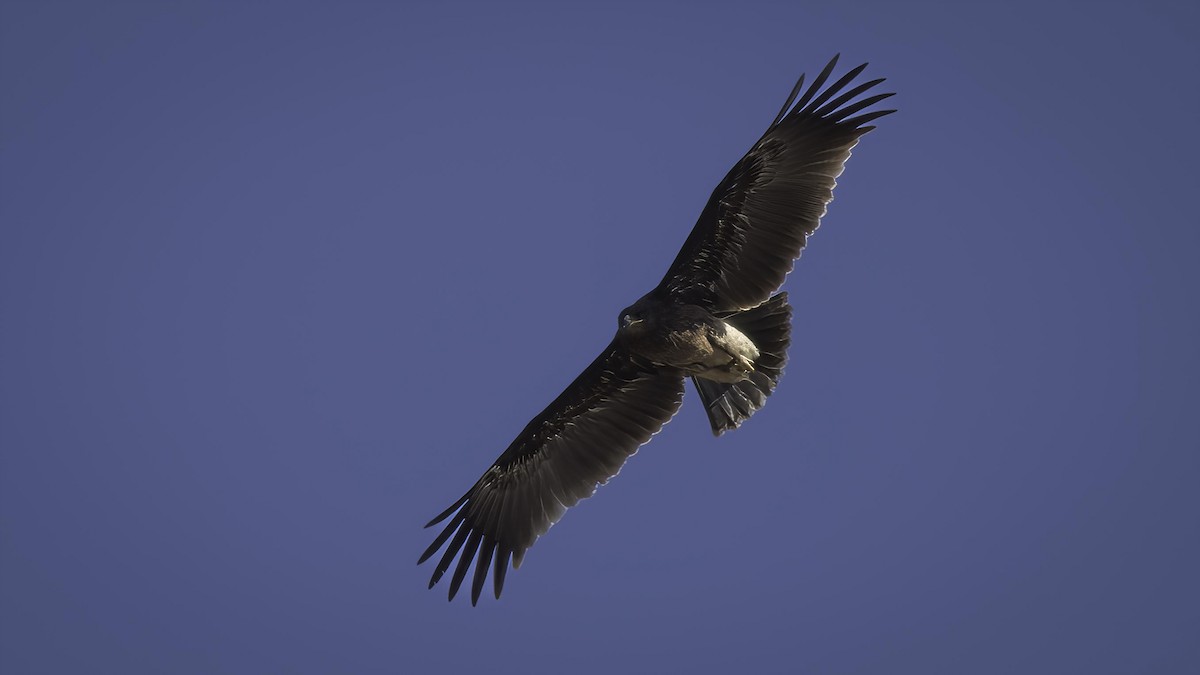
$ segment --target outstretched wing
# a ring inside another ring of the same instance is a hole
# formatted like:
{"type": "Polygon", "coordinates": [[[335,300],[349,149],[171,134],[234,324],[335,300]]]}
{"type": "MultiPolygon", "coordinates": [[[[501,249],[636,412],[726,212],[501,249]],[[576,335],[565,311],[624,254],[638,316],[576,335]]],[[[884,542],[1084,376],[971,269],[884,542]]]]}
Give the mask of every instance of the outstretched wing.
{"type": "Polygon", "coordinates": [[[864,125],[894,110],[880,110],[852,116],[893,94],[886,93],[853,100],[885,80],[874,79],[844,91],[868,64],[855,68],[831,85],[822,90],[837,61],[836,55],[797,101],[804,80],[802,76],[770,128],[715,189],[687,241],[657,289],[680,302],[704,306],[713,311],[745,310],[763,303],[781,284],[832,200],[836,180],[860,137],[875,127],[864,125]]]}
{"type": "Polygon", "coordinates": [[[557,398],[525,427],[519,436],[463,497],[425,526],[429,527],[453,516],[419,560],[421,564],[451,540],[432,575],[430,588],[440,580],[456,556],[460,557],[449,586],[449,597],[453,600],[474,558],[478,555],[472,586],[472,604],[476,604],[494,558],[494,593],[499,598],[510,558],[515,569],[521,565],[525,551],[561,517],[565,510],[593,494],[596,488],[618,473],[624,462],[671,418],[682,403],[683,377],[642,366],[614,342],[557,398]]]}

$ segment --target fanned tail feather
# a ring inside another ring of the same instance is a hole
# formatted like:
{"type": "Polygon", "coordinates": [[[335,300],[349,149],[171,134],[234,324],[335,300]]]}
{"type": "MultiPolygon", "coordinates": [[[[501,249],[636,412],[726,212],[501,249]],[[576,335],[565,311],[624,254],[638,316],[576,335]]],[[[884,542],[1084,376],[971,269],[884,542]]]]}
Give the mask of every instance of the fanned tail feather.
{"type": "Polygon", "coordinates": [[[724,319],[744,333],[754,342],[760,352],[749,379],[732,384],[717,382],[696,377],[692,378],[703,403],[715,437],[736,428],[763,406],[778,383],[787,360],[787,350],[790,344],[791,311],[786,292],[780,292],[757,307],[729,315],[724,319]]]}

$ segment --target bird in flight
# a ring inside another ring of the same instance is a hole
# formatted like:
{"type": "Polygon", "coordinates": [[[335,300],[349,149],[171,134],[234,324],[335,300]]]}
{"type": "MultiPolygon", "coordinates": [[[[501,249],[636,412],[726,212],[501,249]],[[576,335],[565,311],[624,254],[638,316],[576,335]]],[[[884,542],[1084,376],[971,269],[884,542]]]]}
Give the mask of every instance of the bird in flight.
{"type": "Polygon", "coordinates": [[[449,521],[417,562],[422,564],[446,545],[429,583],[431,589],[458,559],[448,590],[452,601],[475,560],[470,600],[476,605],[491,567],[495,598],[500,598],[509,564],[519,569],[527,550],[570,508],[618,473],[625,461],[668,422],[681,405],[686,377],[694,382],[715,436],[736,428],[764,405],[782,375],[790,342],[791,309],[786,293],[776,293],[832,201],[835,182],[860,137],[875,128],[869,123],[895,110],[863,111],[893,94],[883,93],[859,98],[885,80],[879,78],[849,87],[868,64],[859,65],[825,88],[837,62],[836,55],[805,90],[803,74],[769,128],[714,190],[687,240],[659,285],[619,314],[616,336],[600,355],[548,406],[534,418],[473,486],[425,527],[449,521]]]}

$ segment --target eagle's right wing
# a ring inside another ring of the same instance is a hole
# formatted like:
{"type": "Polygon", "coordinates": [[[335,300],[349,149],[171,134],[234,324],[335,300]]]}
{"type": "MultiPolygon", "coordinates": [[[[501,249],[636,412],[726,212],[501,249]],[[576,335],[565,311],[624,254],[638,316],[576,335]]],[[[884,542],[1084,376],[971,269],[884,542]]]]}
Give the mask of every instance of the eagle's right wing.
{"type": "Polygon", "coordinates": [[[566,509],[594,493],[596,488],[618,473],[624,462],[674,415],[682,402],[683,377],[639,366],[630,355],[614,342],[556,399],[532,421],[465,495],[428,524],[427,528],[453,516],[419,561],[424,562],[451,540],[431,577],[430,587],[437,583],[458,555],[459,560],[450,583],[449,598],[454,598],[471,564],[478,553],[472,586],[472,604],[476,602],[485,583],[489,565],[494,560],[494,593],[499,598],[510,558],[514,568],[519,567],[527,549],[560,518],[566,509]]]}

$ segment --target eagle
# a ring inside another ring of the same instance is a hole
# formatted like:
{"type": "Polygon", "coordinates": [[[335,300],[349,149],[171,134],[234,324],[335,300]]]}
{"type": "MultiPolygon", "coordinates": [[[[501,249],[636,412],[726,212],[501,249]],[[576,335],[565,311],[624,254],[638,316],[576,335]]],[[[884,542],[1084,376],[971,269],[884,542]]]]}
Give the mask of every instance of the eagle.
{"type": "Polygon", "coordinates": [[[874,128],[869,123],[895,110],[866,110],[893,93],[865,94],[883,82],[882,78],[851,85],[868,64],[860,65],[825,87],[839,59],[836,55],[805,90],[803,74],[768,129],[715,188],[685,243],[658,286],[620,313],[616,333],[609,345],[557,398],[538,414],[463,496],[425,525],[429,528],[450,519],[417,561],[421,565],[446,545],[428,585],[432,589],[458,558],[449,586],[449,600],[453,600],[475,560],[470,601],[476,605],[491,569],[495,598],[500,599],[508,567],[519,568],[528,549],[570,508],[617,474],[627,460],[671,419],[682,404],[686,378],[694,383],[715,436],[736,428],[761,408],[777,386],[787,360],[792,310],[785,292],[776,293],[825,213],[837,180],[859,139],[874,128]]]}

